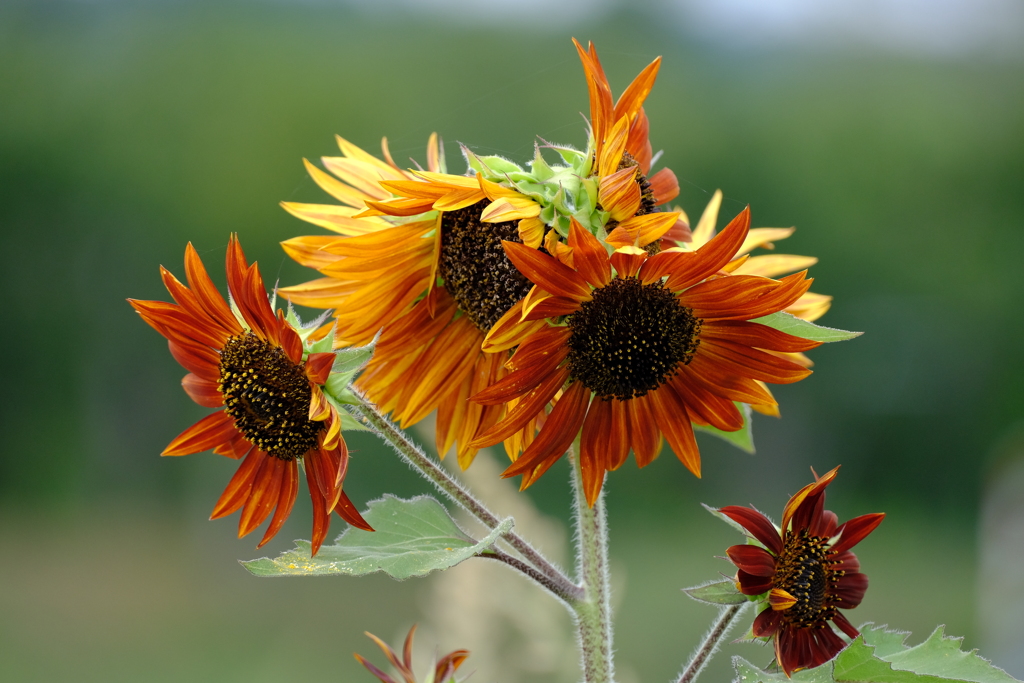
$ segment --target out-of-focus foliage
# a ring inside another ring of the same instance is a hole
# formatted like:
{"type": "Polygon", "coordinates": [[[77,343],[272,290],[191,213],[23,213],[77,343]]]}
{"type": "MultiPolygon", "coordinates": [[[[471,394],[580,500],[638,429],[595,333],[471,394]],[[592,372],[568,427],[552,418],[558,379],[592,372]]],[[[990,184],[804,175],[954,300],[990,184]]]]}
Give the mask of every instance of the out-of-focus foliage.
{"type": "MultiPolygon", "coordinates": [[[[179,389],[181,370],[123,300],[127,297],[162,299],[158,263],[181,275],[181,247],[191,239],[205,258],[221,258],[229,231],[238,231],[269,282],[296,283],[311,277],[286,259],[275,243],[311,229],[276,206],[279,200],[322,201],[300,160],[335,154],[335,132],[372,151],[386,134],[396,159],[421,158],[430,131],[444,136],[450,167],[461,171],[456,142],[522,162],[532,155],[534,137],[583,146],[587,87],[568,36],[595,40],[616,93],[657,54],[665,60],[647,108],[653,144],[681,180],[680,203],[695,220],[716,187],[724,189],[723,222],[750,203],[756,226],[798,226],[785,251],[817,256],[815,290],[837,297],[821,325],[867,332],[857,340],[814,350],[815,376],[778,391],[783,420],[754,416],[757,456],[705,438],[703,480],[695,480],[665,454],[646,471],[624,473],[611,484],[612,548],[630,568],[618,629],[623,665],[645,679],[670,676],[701,628],[685,639],[680,629],[706,617],[677,590],[711,577],[728,539],[702,520],[696,503],[774,505],[806,479],[809,464],[822,472],[842,462],[847,492],[831,501],[839,513],[888,510],[891,524],[862,558],[882,614],[864,604],[865,618],[894,622],[887,608],[924,620],[899,626],[926,630],[942,619],[957,633],[969,633],[971,522],[991,445],[1024,411],[1023,317],[1024,255],[1024,65],[1013,61],[936,60],[845,52],[727,52],[645,12],[616,14],[551,30],[413,19],[315,3],[34,2],[0,6],[0,279],[7,297],[0,363],[0,498],[8,553],[35,542],[52,575],[15,563],[2,570],[37,602],[3,598],[4,613],[36,616],[0,625],[3,661],[29,663],[28,634],[52,634],[74,651],[104,680],[132,680],[130,661],[165,661],[140,645],[113,670],[102,653],[135,636],[129,624],[191,601],[146,602],[153,587],[141,584],[130,599],[81,607],[88,613],[127,615],[111,641],[67,637],[75,591],[42,611],[36,603],[63,581],[103,582],[64,565],[44,536],[76,517],[70,532],[101,540],[105,519],[113,533],[145,535],[128,511],[146,501],[138,520],[169,519],[172,552],[230,542],[226,555],[251,558],[249,545],[231,542],[231,522],[206,523],[204,506],[230,476],[230,464],[209,454],[164,460],[156,456],[181,425],[203,414],[179,389]],[[43,508],[64,511],[49,521],[31,521],[43,508]],[[934,615],[939,594],[954,616],[934,615]]],[[[392,636],[381,623],[359,623],[331,633],[312,588],[261,584],[250,591],[243,571],[218,578],[218,596],[237,589],[245,610],[212,599],[193,606],[239,611],[195,632],[184,616],[166,618],[159,639],[194,652],[247,645],[240,637],[217,638],[268,616],[257,606],[315,613],[313,630],[331,652],[366,628],[392,636]]],[[[354,435],[350,494],[359,506],[385,492],[408,497],[425,491],[420,481],[368,435],[354,435]]],[[[111,555],[187,595],[197,584],[117,544],[111,555]]],[[[544,511],[564,515],[566,487],[556,474],[532,491],[544,511]]],[[[243,675],[234,659],[221,670],[162,667],[169,677],[243,675]]],[[[403,593],[370,579],[398,624],[403,593]]],[[[305,642],[282,639],[282,657],[305,642]]],[[[297,508],[293,536],[309,526],[297,508]]],[[[151,554],[163,546],[135,540],[151,554]]]]}

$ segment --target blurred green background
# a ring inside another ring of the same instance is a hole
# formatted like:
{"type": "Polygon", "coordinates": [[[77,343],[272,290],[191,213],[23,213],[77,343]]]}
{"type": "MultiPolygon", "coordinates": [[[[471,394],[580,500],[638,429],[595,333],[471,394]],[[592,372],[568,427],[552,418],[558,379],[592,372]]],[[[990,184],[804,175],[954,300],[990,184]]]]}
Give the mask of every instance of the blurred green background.
{"type": "MultiPolygon", "coordinates": [[[[482,647],[454,639],[477,623],[508,624],[500,647],[469,659],[475,681],[567,681],[576,676],[568,620],[546,599],[499,617],[519,579],[499,570],[496,603],[472,604],[474,573],[395,584],[386,580],[257,580],[234,562],[289,548],[291,538],[309,537],[309,505],[303,498],[276,541],[257,553],[254,538],[235,540],[233,520],[205,521],[235,463],[209,454],[177,459],[157,457],[169,440],[206,411],[187,400],[163,340],[135,316],[124,298],[165,299],[156,266],[181,274],[184,243],[194,242],[218,281],[228,233],[236,230],[268,281],[291,285],[311,277],[283,256],[278,241],[319,231],[285,214],[278,201],[327,201],[302,168],[301,159],[336,154],[335,132],[375,153],[387,134],[395,160],[422,159],[428,134],[442,134],[453,171],[462,171],[457,143],[525,162],[537,137],[583,146],[586,85],[569,36],[595,41],[616,94],[655,56],[664,55],[662,72],[647,105],[653,146],[681,179],[680,202],[695,221],[716,187],[724,190],[723,220],[750,204],[756,226],[798,226],[778,251],[818,256],[815,290],[837,297],[825,325],[867,331],[863,338],[813,351],[817,372],[804,382],[776,389],[784,419],[755,418],[758,453],[751,457],[712,439],[703,441],[704,479],[697,481],[667,452],[644,472],[630,465],[610,477],[609,496],[618,615],[616,640],[622,683],[670,679],[687,656],[715,611],[687,600],[677,589],[731,571],[717,556],[739,538],[697,505],[753,504],[777,517],[786,498],[818,471],[844,465],[829,504],[843,518],[883,509],[890,517],[858,551],[873,586],[851,619],[914,629],[916,643],[940,622],[1020,677],[1024,662],[974,606],[987,588],[977,569],[993,536],[977,532],[989,489],[1024,451],[1016,426],[1024,410],[1023,316],[1024,62],[1021,49],[916,52],[854,43],[744,42],[758,28],[740,13],[718,33],[677,20],[666,3],[643,8],[576,1],[549,23],[536,3],[477,11],[424,12],[394,1],[385,8],[324,2],[9,2],[0,7],[0,270],[7,301],[0,370],[0,679],[15,681],[368,681],[350,653],[374,656],[363,629],[395,642],[413,622],[425,623],[422,650],[482,647]]],[[[372,439],[356,434],[346,490],[359,505],[385,492],[411,496],[427,488],[372,439]]],[[[565,556],[568,469],[560,465],[529,493],[544,516],[550,551],[565,556]]],[[[727,649],[766,665],[770,652],[738,644],[727,649]]],[[[728,657],[719,656],[707,680],[730,680],[728,657]]],[[[1021,594],[988,601],[1007,612],[1021,594]]],[[[999,512],[996,523],[1020,527],[1022,518],[999,512]]],[[[1020,564],[995,570],[1020,577],[1020,564]]]]}

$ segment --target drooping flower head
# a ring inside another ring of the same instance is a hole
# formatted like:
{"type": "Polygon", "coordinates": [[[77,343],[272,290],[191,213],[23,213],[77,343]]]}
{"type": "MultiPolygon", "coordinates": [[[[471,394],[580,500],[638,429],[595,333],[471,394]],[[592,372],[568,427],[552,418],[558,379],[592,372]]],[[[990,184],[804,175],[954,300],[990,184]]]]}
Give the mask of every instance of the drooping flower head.
{"type": "Polygon", "coordinates": [[[860,634],[839,610],[855,608],[860,604],[868,586],[868,579],[851,549],[881,524],[884,513],[863,514],[840,525],[836,514],[824,508],[825,490],[839,472],[837,467],[803,488],[789,500],[783,513],[780,531],[764,515],[754,509],[737,506],[722,507],[719,511],[745,529],[758,544],[736,545],[727,550],[728,557],[738,568],[736,579],[739,590],[748,596],[764,596],[764,608],[754,620],[753,635],[773,639],[777,661],[788,676],[796,670],[818,666],[835,656],[846,644],[829,625],[829,621],[852,639],[860,634]]]}
{"type": "Polygon", "coordinates": [[[622,466],[632,449],[641,468],[657,457],[664,435],[683,464],[699,477],[700,458],[691,423],[727,431],[740,430],[745,419],[734,402],[774,405],[774,400],[756,382],[791,383],[808,376],[810,370],[770,352],[802,352],[820,343],[793,336],[751,320],[786,309],[811,285],[803,272],[779,280],[747,275],[731,275],[724,271],[748,234],[749,210],[744,210],[718,235],[696,252],[666,251],[654,255],[636,246],[624,246],[609,254],[605,244],[574,222],[567,246],[558,259],[516,243],[504,243],[510,259],[536,286],[524,303],[525,320],[545,320],[545,327],[525,338],[507,364],[513,372],[473,398],[484,405],[508,402],[508,417],[477,437],[476,446],[492,445],[546,413],[546,406],[555,402],[538,435],[502,476],[523,475],[524,489],[559,459],[579,435],[584,492],[593,506],[607,472],[622,466]]]}
{"type": "MultiPolygon", "coordinates": [[[[358,654],[354,655],[357,661],[383,683],[417,683],[412,668],[412,651],[413,637],[417,627],[413,625],[406,638],[401,657],[389,646],[376,636],[368,632],[366,634],[383,652],[391,665],[401,675],[401,682],[396,680],[358,654]]],[[[468,650],[456,650],[445,655],[437,661],[432,672],[433,676],[426,679],[431,683],[453,683],[455,673],[469,655],[468,650]]]]}
{"type": "Polygon", "coordinates": [[[330,374],[335,355],[330,352],[310,352],[304,343],[316,334],[313,329],[297,330],[286,321],[282,311],[273,312],[257,264],[248,265],[237,237],[230,237],[226,266],[231,305],[218,292],[191,243],[184,254],[188,287],[161,266],[162,279],[175,302],[128,300],[143,319],[167,339],[172,356],[189,372],[181,382],[191,399],[204,407],[220,408],[177,436],[161,454],[169,456],[185,455],[210,450],[242,462],[212,511],[212,520],[240,510],[239,538],[251,532],[274,513],[259,547],[266,543],[278,532],[290,513],[298,493],[299,461],[303,462],[314,513],[312,547],[315,555],[328,531],[332,511],[359,528],[371,530],[342,489],[349,457],[337,408],[326,398],[321,388],[330,374]]]}

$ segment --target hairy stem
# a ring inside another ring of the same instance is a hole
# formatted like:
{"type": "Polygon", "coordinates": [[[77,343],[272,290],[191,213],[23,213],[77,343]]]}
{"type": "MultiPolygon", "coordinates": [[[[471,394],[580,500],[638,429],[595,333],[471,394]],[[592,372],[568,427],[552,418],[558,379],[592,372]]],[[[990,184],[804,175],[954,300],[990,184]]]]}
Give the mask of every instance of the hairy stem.
{"type": "Polygon", "coordinates": [[[678,683],[693,683],[716,651],[732,626],[735,619],[746,607],[746,603],[729,606],[721,611],[716,621],[707,634],[704,641],[699,647],[679,677],[678,683]]]}
{"type": "Polygon", "coordinates": [[[554,594],[567,604],[571,605],[582,599],[584,592],[580,587],[574,585],[567,587],[553,581],[547,576],[536,569],[531,565],[496,548],[481,553],[479,557],[497,560],[517,570],[554,594]]]}
{"type": "Polygon", "coordinates": [[[603,489],[592,509],[588,504],[583,490],[582,477],[578,458],[572,458],[574,465],[574,487],[575,521],[577,533],[577,569],[584,591],[584,598],[573,605],[576,618],[585,683],[611,683],[614,679],[614,668],[612,656],[612,635],[609,576],[608,572],[607,531],[603,489]]]}
{"type": "MultiPolygon", "coordinates": [[[[352,410],[392,446],[405,461],[435,486],[438,490],[463,508],[490,529],[496,528],[502,521],[437,463],[427,456],[423,449],[413,442],[355,387],[350,386],[350,391],[361,400],[360,406],[353,406],[352,410]]],[[[508,532],[501,537],[542,575],[548,579],[548,584],[558,587],[553,592],[557,597],[567,602],[576,601],[583,591],[526,541],[514,532],[508,532]]],[[[549,585],[542,583],[547,588],[551,589],[549,585]]]]}

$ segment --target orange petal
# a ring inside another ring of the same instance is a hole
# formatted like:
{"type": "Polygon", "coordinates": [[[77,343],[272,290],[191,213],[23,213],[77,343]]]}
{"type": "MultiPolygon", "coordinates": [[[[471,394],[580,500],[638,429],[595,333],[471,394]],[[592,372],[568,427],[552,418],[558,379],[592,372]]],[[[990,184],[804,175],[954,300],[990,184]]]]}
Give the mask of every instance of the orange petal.
{"type": "Polygon", "coordinates": [[[295,460],[284,462],[282,479],[279,489],[279,494],[274,515],[264,535],[257,548],[261,547],[274,537],[283,525],[293,508],[296,499],[298,488],[298,467],[295,460]]]}
{"type": "Polygon", "coordinates": [[[532,390],[521,398],[509,412],[503,420],[478,436],[471,442],[471,446],[479,448],[493,445],[510,437],[543,412],[548,403],[553,399],[555,394],[562,388],[569,375],[569,368],[559,368],[532,390]]]}
{"type": "Polygon", "coordinates": [[[237,431],[232,418],[224,411],[218,411],[203,418],[176,437],[164,450],[160,455],[169,456],[185,455],[209,450],[220,444],[229,440],[237,431]]]}
{"type": "Polygon", "coordinates": [[[360,514],[355,506],[345,493],[341,492],[338,502],[334,510],[341,518],[354,527],[370,532],[375,531],[365,520],[360,514]]]}
{"type": "Polygon", "coordinates": [[[219,382],[203,378],[189,372],[182,380],[182,386],[193,401],[202,406],[212,408],[216,408],[223,407],[224,403],[223,396],[219,389],[219,382]]]}
{"type": "Polygon", "coordinates": [[[266,457],[254,476],[252,486],[240,517],[238,534],[240,538],[248,534],[261,524],[270,514],[280,498],[280,491],[286,465],[285,461],[275,457],[266,457]]]}
{"type": "Polygon", "coordinates": [[[648,394],[652,411],[659,427],[678,458],[695,476],[700,477],[700,456],[689,417],[684,402],[677,396],[669,382],[648,394]]]}
{"type": "Polygon", "coordinates": [[[662,205],[676,198],[679,194],[680,190],[677,178],[673,171],[667,167],[661,169],[648,179],[655,201],[655,205],[662,205]]]}
{"type": "Polygon", "coordinates": [[[211,515],[210,520],[217,519],[230,514],[242,507],[249,495],[254,477],[258,469],[269,456],[253,447],[234,474],[216,504],[211,515]]]}
{"type": "Polygon", "coordinates": [[[537,250],[515,242],[502,241],[506,255],[525,277],[551,294],[581,301],[589,300],[591,296],[590,289],[585,279],[575,271],[561,264],[551,257],[537,250]]]}
{"type": "Polygon", "coordinates": [[[616,250],[611,256],[611,264],[615,269],[619,278],[635,277],[648,256],[644,250],[637,247],[623,247],[616,250]]]}
{"type": "Polygon", "coordinates": [[[539,434],[519,459],[503,472],[502,477],[506,478],[523,473],[536,467],[542,462],[552,463],[561,458],[580,432],[586,414],[591,392],[579,382],[573,382],[555,405],[539,434]]]}
{"type": "MultiPolygon", "coordinates": [[[[669,278],[668,286],[676,292],[691,286],[714,274],[734,258],[749,229],[750,217],[749,206],[729,223],[724,230],[695,252],[697,256],[690,264],[690,268],[674,272],[669,278]]],[[[695,243],[697,239],[695,231],[694,236],[695,243]]]]}

